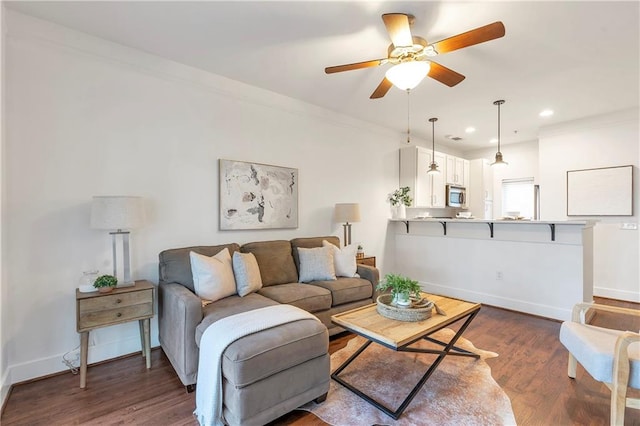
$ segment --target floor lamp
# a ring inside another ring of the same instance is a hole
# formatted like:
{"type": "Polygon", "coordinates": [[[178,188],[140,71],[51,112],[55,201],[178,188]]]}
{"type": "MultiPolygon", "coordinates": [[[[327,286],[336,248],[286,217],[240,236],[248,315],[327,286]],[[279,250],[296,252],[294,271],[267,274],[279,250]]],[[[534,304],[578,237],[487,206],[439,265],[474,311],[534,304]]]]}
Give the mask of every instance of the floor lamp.
{"type": "Polygon", "coordinates": [[[117,252],[117,237],[120,236],[122,241],[122,252],[123,280],[118,283],[118,287],[134,286],[131,276],[130,263],[129,230],[138,228],[142,226],[144,222],[144,213],[141,197],[125,196],[94,196],[92,201],[91,212],[91,228],[96,229],[109,230],[112,237],[113,271],[113,276],[117,278],[118,265],[117,252]]]}
{"type": "Polygon", "coordinates": [[[351,222],[360,222],[360,209],[358,203],[335,203],[334,221],[340,223],[344,222],[343,226],[344,230],[344,246],[351,244],[351,222]]]}

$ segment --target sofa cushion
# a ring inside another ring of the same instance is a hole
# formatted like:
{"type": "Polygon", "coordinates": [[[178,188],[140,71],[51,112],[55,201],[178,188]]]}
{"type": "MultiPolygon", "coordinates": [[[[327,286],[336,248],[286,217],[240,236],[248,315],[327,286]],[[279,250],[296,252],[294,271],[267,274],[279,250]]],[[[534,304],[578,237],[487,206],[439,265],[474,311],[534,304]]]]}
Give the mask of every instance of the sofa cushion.
{"type": "Polygon", "coordinates": [[[160,283],[177,283],[189,288],[193,293],[195,290],[192,275],[189,253],[192,251],[205,256],[214,256],[226,247],[231,255],[241,247],[235,243],[212,246],[196,246],[172,249],[162,251],[159,255],[159,279],[160,283]]]}
{"type": "Polygon", "coordinates": [[[262,282],[258,265],[254,255],[251,253],[245,253],[235,252],[232,261],[234,275],[236,281],[237,293],[242,297],[258,290],[262,287],[262,282]]]}
{"type": "Polygon", "coordinates": [[[305,285],[321,287],[330,291],[332,298],[332,306],[340,305],[365,299],[370,299],[373,295],[373,289],[371,283],[367,280],[360,278],[354,278],[341,277],[336,280],[330,281],[315,281],[305,285]]]}
{"type": "Polygon", "coordinates": [[[353,244],[346,246],[341,249],[337,246],[323,239],[323,247],[329,247],[333,253],[333,259],[336,276],[347,277],[352,277],[356,276],[357,266],[356,258],[357,244],[353,244]]]}
{"type": "Polygon", "coordinates": [[[211,257],[198,254],[194,252],[190,252],[190,257],[195,293],[202,299],[213,301],[236,294],[236,285],[229,250],[226,248],[215,255],[211,257]]]}
{"type": "Polygon", "coordinates": [[[290,304],[311,313],[330,309],[332,300],[331,293],[326,289],[319,286],[295,283],[283,284],[275,286],[264,287],[258,291],[259,294],[282,304],[290,304]]]}
{"type": "Polygon", "coordinates": [[[288,241],[280,240],[264,241],[248,243],[240,247],[240,251],[244,253],[253,253],[256,258],[260,271],[263,287],[279,284],[296,282],[298,278],[297,270],[292,255],[291,245],[288,241]]]}
{"type": "Polygon", "coordinates": [[[325,240],[339,247],[340,245],[340,241],[338,237],[332,236],[327,236],[323,237],[313,237],[295,238],[290,241],[291,246],[296,269],[299,273],[299,261],[298,252],[297,248],[309,248],[322,247],[323,245],[322,241],[325,240]]]}
{"type": "Polygon", "coordinates": [[[268,298],[255,293],[242,297],[235,295],[219,300],[207,305],[203,309],[203,319],[196,328],[195,337],[196,344],[199,346],[202,335],[208,326],[220,319],[232,315],[264,307],[278,305],[278,303],[268,298]]]}
{"type": "Polygon", "coordinates": [[[238,388],[245,387],[272,375],[317,357],[325,355],[328,350],[328,333],[326,327],[318,321],[311,319],[306,319],[281,325],[246,336],[234,342],[224,351],[222,361],[222,369],[225,379],[238,388]]]}
{"type": "Polygon", "coordinates": [[[300,260],[299,277],[299,282],[305,283],[318,280],[335,280],[336,276],[333,258],[333,250],[329,247],[318,247],[316,248],[297,248],[298,256],[300,260]]]}

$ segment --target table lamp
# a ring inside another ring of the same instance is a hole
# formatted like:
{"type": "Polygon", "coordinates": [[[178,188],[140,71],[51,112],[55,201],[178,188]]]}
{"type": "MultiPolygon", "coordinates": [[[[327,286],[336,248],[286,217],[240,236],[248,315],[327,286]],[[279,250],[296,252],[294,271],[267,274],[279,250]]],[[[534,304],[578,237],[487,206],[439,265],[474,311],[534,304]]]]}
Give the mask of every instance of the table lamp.
{"type": "Polygon", "coordinates": [[[118,266],[116,237],[121,236],[122,242],[122,248],[123,280],[119,282],[117,287],[126,287],[134,285],[131,275],[130,267],[129,230],[141,227],[144,222],[144,214],[142,198],[134,196],[94,196],[92,200],[91,213],[91,228],[96,229],[109,230],[112,237],[113,271],[113,276],[117,277],[118,266]]]}
{"type": "Polygon", "coordinates": [[[334,217],[334,221],[340,223],[344,222],[343,226],[344,230],[344,246],[351,244],[351,222],[360,222],[360,209],[358,203],[336,203],[335,206],[334,217]]]}

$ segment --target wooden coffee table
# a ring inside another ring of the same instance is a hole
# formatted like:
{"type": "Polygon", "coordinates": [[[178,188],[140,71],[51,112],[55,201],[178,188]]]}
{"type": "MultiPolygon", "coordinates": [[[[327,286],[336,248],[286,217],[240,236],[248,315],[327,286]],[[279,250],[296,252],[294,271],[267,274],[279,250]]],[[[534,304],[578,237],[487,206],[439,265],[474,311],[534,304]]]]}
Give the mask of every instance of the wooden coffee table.
{"type": "Polygon", "coordinates": [[[384,317],[377,312],[375,304],[369,305],[332,316],[332,322],[368,340],[362,346],[331,374],[332,378],[394,419],[398,419],[438,366],[446,356],[465,356],[479,358],[479,355],[469,352],[454,345],[480,310],[481,304],[468,302],[457,299],[423,293],[423,296],[434,302],[446,315],[437,314],[435,308],[431,317],[425,320],[414,322],[406,322],[394,320],[384,317]],[[394,410],[389,408],[357,388],[340,378],[339,374],[373,342],[398,352],[411,352],[437,354],[438,356],[398,408],[394,410]],[[428,336],[450,325],[465,320],[452,339],[448,342],[442,342],[428,336]],[[444,346],[442,350],[412,348],[408,346],[422,339],[444,346]]]}

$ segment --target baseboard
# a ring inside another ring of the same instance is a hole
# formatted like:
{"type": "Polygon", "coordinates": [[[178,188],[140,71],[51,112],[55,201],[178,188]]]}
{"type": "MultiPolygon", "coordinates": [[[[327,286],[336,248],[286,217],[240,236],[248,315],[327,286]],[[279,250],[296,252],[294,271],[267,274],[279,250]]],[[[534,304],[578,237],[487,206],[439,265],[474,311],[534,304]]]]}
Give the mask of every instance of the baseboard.
{"type": "Polygon", "coordinates": [[[9,369],[7,369],[2,376],[0,384],[0,415],[3,413],[7,400],[11,390],[11,382],[10,380],[9,369]]]}
{"type": "Polygon", "coordinates": [[[640,303],[640,293],[636,292],[607,288],[594,286],[594,296],[598,296],[613,299],[633,302],[640,303]]]}
{"type": "MultiPolygon", "coordinates": [[[[68,368],[62,361],[63,353],[45,358],[43,358],[20,364],[10,365],[6,374],[8,385],[14,384],[46,376],[68,370],[68,368]]],[[[140,351],[140,338],[137,336],[129,338],[100,344],[89,347],[88,360],[88,365],[98,362],[128,354],[140,351]]],[[[5,382],[3,381],[2,391],[4,392],[5,382]]]]}
{"type": "Polygon", "coordinates": [[[432,293],[490,305],[524,313],[536,315],[541,317],[564,321],[571,319],[571,313],[572,309],[534,303],[524,300],[508,298],[486,293],[473,291],[465,289],[431,283],[420,282],[421,287],[428,293],[432,293]]]}

